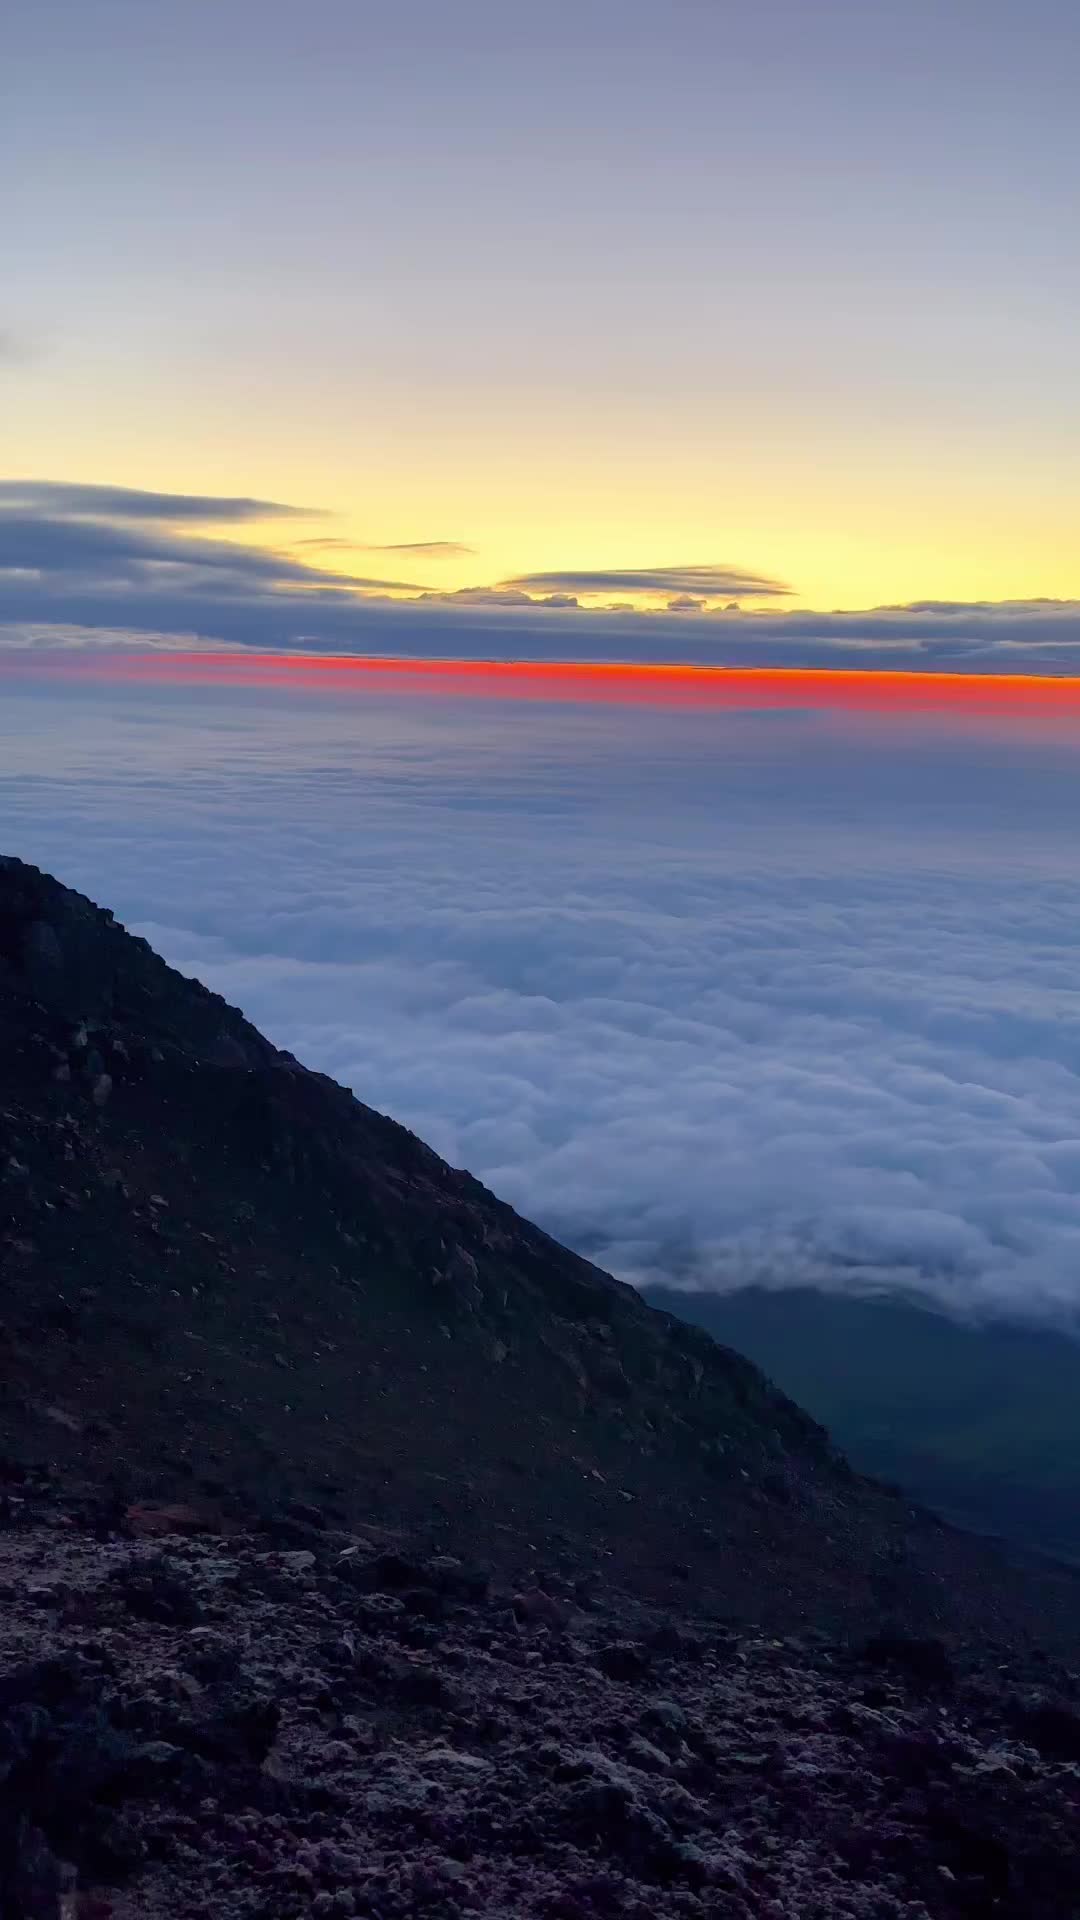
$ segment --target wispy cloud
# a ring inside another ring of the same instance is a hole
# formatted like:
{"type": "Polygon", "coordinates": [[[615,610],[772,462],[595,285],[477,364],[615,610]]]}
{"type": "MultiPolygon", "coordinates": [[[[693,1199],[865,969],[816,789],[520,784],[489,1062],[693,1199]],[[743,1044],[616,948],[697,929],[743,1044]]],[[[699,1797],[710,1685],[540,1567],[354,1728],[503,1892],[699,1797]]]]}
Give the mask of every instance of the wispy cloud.
{"type": "MultiPolygon", "coordinates": [[[[102,485],[13,478],[0,481],[0,512],[39,513],[55,521],[84,520],[127,523],[148,521],[170,526],[184,523],[225,524],[265,520],[322,517],[325,510],[247,497],[194,495],[102,485]]],[[[3,350],[4,335],[0,331],[0,355],[3,350]]]]}
{"type": "Polygon", "coordinates": [[[386,543],[362,542],[342,537],[307,537],[293,544],[307,548],[347,552],[371,552],[404,553],[435,559],[446,559],[474,555],[476,550],[458,542],[441,540],[386,543]]]}
{"type": "Polygon", "coordinates": [[[696,564],[683,566],[664,566],[648,568],[571,570],[523,575],[502,583],[506,587],[541,593],[560,592],[596,595],[628,592],[669,596],[692,596],[696,598],[773,597],[790,595],[792,588],[785,583],[726,564],[696,564]]]}
{"type": "Polygon", "coordinates": [[[502,607],[578,608],[579,602],[575,596],[565,593],[553,593],[542,597],[533,595],[518,587],[502,585],[465,587],[447,592],[428,590],[422,596],[424,601],[448,605],[480,607],[502,607]]]}
{"type": "MultiPolygon", "coordinates": [[[[199,534],[192,529],[310,516],[310,510],[247,497],[198,496],[42,481],[0,481],[0,576],[6,571],[16,594],[37,594],[42,613],[61,595],[69,603],[73,596],[85,595],[88,608],[100,592],[141,602],[158,600],[167,608],[188,597],[195,602],[209,593],[229,601],[255,594],[273,595],[285,588],[352,594],[362,587],[414,592],[415,582],[358,577],[315,567],[265,548],[199,534]]],[[[153,619],[134,614],[140,625],[153,625],[153,619]]]]}

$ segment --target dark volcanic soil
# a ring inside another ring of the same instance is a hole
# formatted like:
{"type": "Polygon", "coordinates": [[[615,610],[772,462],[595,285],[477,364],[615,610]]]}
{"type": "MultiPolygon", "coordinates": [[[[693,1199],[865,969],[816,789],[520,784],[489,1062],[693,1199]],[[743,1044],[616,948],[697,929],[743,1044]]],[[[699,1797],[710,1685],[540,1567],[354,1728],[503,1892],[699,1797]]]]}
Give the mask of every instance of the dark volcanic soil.
{"type": "Polygon", "coordinates": [[[452,1556],[424,1557],[403,1540],[349,1537],[301,1522],[264,1534],[128,1539],[35,1499],[9,1501],[0,1553],[0,1773],[4,1778],[0,1914],[49,1920],[298,1920],[299,1916],[624,1920],[723,1915],[733,1920],[1065,1919],[1080,1912],[1080,1685],[1074,1672],[1005,1654],[952,1654],[938,1641],[891,1640],[857,1648],[728,1629],[690,1610],[677,1617],[604,1586],[540,1568],[518,1596],[452,1556]]]}

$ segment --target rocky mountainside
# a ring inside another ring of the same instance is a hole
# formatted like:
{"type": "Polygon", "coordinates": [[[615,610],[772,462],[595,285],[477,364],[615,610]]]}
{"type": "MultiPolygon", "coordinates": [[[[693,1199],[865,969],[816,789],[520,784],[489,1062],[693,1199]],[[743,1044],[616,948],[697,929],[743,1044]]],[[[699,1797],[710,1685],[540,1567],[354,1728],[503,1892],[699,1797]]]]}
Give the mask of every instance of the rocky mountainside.
{"type": "Polygon", "coordinates": [[[748,1363],[557,1245],[403,1130],[270,1045],[222,1001],[171,969],[97,907],[10,859],[0,877],[0,1920],[835,1920],[1060,1920],[1080,1912],[1080,1587],[1070,1570],[1002,1554],[850,1472],[818,1428],[748,1363]]]}
{"type": "Polygon", "coordinates": [[[451,1541],[512,1570],[559,1557],[662,1598],[692,1595],[717,1614],[778,1627],[866,1628],[884,1614],[912,1625],[1075,1642],[1078,1586],[1067,1573],[1012,1565],[847,1469],[821,1430],[747,1362],[561,1247],[403,1129],[271,1045],[218,997],[174,971],[103,911],[33,868],[0,860],[0,1258],[3,1352],[0,1451],[17,1466],[41,1467],[115,1511],[157,1499],[246,1522],[301,1500],[336,1523],[420,1527],[433,1551],[451,1541]]]}
{"type": "Polygon", "coordinates": [[[453,1555],[426,1557],[370,1536],[314,1528],[304,1549],[277,1532],[135,1539],[83,1528],[46,1489],[22,1483],[18,1515],[0,1541],[0,1915],[7,1920],[545,1920],[1069,1920],[1080,1911],[1080,1719],[1076,1673],[1028,1655],[948,1653],[939,1641],[879,1635],[856,1647],[687,1620],[605,1586],[582,1607],[554,1577],[516,1595],[453,1555]]]}

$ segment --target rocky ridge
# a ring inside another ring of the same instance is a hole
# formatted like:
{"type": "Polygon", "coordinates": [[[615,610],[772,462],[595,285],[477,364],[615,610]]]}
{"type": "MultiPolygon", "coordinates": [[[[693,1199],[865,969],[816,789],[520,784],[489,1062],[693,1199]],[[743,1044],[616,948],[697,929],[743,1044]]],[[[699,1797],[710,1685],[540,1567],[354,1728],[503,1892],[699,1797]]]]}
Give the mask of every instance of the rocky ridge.
{"type": "Polygon", "coordinates": [[[1080,1789],[1079,1589],[1073,1572],[980,1543],[849,1470],[822,1431],[748,1363],[559,1246],[410,1134],[266,1042],[233,1008],[174,971],[103,911],[34,869],[7,859],[0,877],[0,1920],[432,1915],[553,1920],[729,1915],[735,1920],[922,1920],[971,1914],[1054,1920],[1080,1912],[1074,1827],[1080,1789]]]}

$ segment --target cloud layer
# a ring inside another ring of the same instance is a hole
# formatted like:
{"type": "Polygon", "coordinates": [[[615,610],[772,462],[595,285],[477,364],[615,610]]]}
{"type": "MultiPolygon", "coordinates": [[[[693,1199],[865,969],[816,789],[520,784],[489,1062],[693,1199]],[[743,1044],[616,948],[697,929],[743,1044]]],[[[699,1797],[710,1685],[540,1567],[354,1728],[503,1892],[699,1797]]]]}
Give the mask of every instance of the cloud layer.
{"type": "Polygon", "coordinates": [[[502,583],[508,587],[543,594],[557,593],[606,595],[624,593],[697,596],[702,598],[773,597],[789,595],[793,589],[784,583],[731,566],[711,564],[628,569],[575,570],[530,574],[502,583]]]}
{"type": "MultiPolygon", "coordinates": [[[[249,498],[220,498],[40,481],[0,481],[0,643],[68,643],[77,628],[112,640],[136,632],[144,643],[185,637],[227,645],[413,653],[445,657],[472,650],[496,657],[638,660],[656,658],[729,665],[943,666],[960,671],[1080,672],[1080,602],[1039,600],[987,604],[923,601],[906,606],[843,612],[725,604],[731,595],[780,596],[787,588],[735,567],[702,566],[526,575],[516,582],[436,592],[406,578],[358,575],[325,564],[345,549],[334,534],[293,537],[290,523],[314,516],[316,510],[249,498]],[[288,554],[219,536],[249,523],[277,520],[290,533],[288,554]],[[578,604],[578,593],[619,595],[634,588],[664,597],[654,612],[616,600],[589,610],[578,604]]],[[[451,541],[417,541],[363,550],[442,560],[457,549],[451,541]]]]}
{"type": "Polygon", "coordinates": [[[105,900],[175,961],[208,979],[276,1038],[406,1122],[550,1228],[628,1276],[726,1284],[906,1285],[961,1307],[1065,1318],[1080,1308],[1080,862],[1075,831],[1080,742],[1058,739],[1038,746],[805,714],[710,714],[434,703],[416,694],[298,702],[281,693],[50,682],[9,692],[0,711],[0,795],[7,846],[105,900]]]}
{"type": "Polygon", "coordinates": [[[298,609],[320,594],[349,598],[360,588],[411,591],[416,584],[401,580],[363,579],[308,564],[261,547],[191,532],[193,526],[227,527],[256,521],[309,518],[307,510],[256,499],[182,495],[100,486],[15,480],[0,482],[0,614],[6,599],[50,617],[98,625],[95,609],[105,600],[118,620],[169,631],[182,607],[191,615],[210,610],[228,626],[228,610],[270,608],[284,591],[298,609]]]}
{"type": "Polygon", "coordinates": [[[188,523],[227,524],[276,519],[310,518],[319,511],[248,497],[190,495],[93,484],[12,479],[0,480],[0,512],[45,516],[51,521],[79,521],[131,523],[150,521],[162,526],[188,523]]]}

